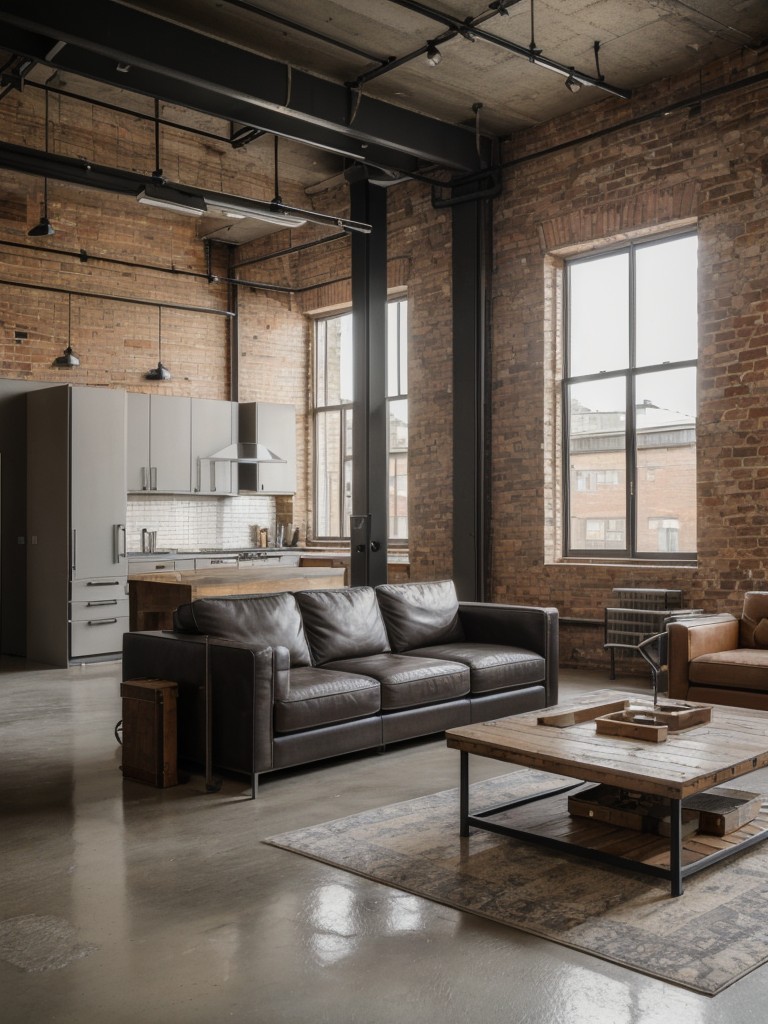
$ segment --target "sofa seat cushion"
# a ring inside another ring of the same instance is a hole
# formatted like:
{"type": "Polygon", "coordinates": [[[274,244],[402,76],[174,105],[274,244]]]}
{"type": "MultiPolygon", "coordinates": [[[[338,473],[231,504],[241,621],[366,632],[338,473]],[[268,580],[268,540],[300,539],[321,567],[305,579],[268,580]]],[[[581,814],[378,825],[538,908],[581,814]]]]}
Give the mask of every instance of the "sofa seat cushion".
{"type": "Polygon", "coordinates": [[[706,685],[732,687],[736,689],[763,691],[768,691],[768,650],[757,648],[741,648],[739,649],[702,655],[692,660],[689,665],[689,682],[706,685]]]}
{"type": "Polygon", "coordinates": [[[546,663],[543,657],[523,648],[496,644],[469,642],[442,644],[412,650],[407,653],[418,657],[437,658],[460,663],[468,667],[470,674],[471,694],[484,694],[543,682],[546,677],[546,663]]]}
{"type": "Polygon", "coordinates": [[[386,631],[373,588],[365,586],[327,590],[301,591],[295,595],[301,613],[305,631],[315,664],[319,665],[348,658],[376,654],[390,651],[386,631]]]}
{"type": "Polygon", "coordinates": [[[401,652],[428,645],[460,641],[464,639],[464,633],[459,617],[459,606],[453,580],[430,582],[380,585],[375,590],[393,652],[401,652]]]}
{"type": "Polygon", "coordinates": [[[381,709],[379,682],[375,679],[353,672],[336,671],[331,669],[309,667],[291,668],[289,693],[282,699],[276,700],[274,706],[274,724],[276,732],[286,733],[339,723],[379,713],[381,709]]]}
{"type": "Polygon", "coordinates": [[[181,606],[174,613],[174,628],[180,631],[211,635],[261,648],[280,646],[288,648],[292,666],[311,666],[311,660],[300,613],[293,593],[284,593],[202,598],[181,606]]]}
{"type": "Polygon", "coordinates": [[[454,662],[443,661],[432,658],[421,658],[392,654],[380,654],[366,657],[347,659],[327,665],[326,667],[373,677],[379,681],[381,689],[381,708],[383,712],[412,708],[466,696],[469,692],[469,672],[467,668],[454,662]]]}

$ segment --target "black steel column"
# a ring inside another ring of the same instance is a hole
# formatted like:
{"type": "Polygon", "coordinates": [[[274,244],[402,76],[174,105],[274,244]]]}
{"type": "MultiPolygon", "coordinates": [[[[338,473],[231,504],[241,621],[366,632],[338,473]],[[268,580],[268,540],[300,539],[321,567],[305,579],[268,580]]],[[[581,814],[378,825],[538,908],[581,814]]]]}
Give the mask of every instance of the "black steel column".
{"type": "Polygon", "coordinates": [[[353,442],[351,549],[351,584],[375,586],[387,582],[387,522],[388,472],[386,394],[386,337],[387,255],[386,190],[364,181],[350,183],[351,218],[372,224],[371,235],[353,234],[351,239],[354,367],[353,442]]]}
{"type": "Polygon", "coordinates": [[[488,202],[480,200],[455,205],[452,209],[453,244],[452,281],[453,307],[453,403],[453,578],[461,600],[485,600],[488,540],[487,519],[489,514],[486,463],[490,455],[488,448],[490,412],[486,383],[487,305],[487,248],[489,241],[488,202]]]}

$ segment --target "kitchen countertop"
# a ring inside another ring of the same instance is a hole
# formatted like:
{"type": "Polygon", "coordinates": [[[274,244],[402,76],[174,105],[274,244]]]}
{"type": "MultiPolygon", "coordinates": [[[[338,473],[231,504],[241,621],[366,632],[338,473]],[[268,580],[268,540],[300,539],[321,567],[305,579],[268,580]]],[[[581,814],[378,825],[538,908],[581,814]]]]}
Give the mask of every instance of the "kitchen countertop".
{"type": "Polygon", "coordinates": [[[286,566],[262,566],[246,563],[238,566],[225,566],[207,569],[170,571],[154,573],[135,573],[128,576],[130,623],[131,630],[171,629],[173,612],[178,606],[202,597],[225,596],[253,593],[271,593],[312,589],[344,587],[345,570],[341,568],[305,568],[286,566]]]}

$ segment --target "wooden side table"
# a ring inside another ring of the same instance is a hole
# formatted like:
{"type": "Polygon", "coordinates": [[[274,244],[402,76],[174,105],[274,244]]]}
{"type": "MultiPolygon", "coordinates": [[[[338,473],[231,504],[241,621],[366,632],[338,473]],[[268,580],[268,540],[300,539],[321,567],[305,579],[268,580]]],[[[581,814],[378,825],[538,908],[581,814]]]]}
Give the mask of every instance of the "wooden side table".
{"type": "Polygon", "coordinates": [[[177,756],[177,683],[165,680],[145,679],[125,681],[121,686],[122,708],[122,747],[123,761],[121,768],[124,777],[162,788],[178,785],[177,756]]]}

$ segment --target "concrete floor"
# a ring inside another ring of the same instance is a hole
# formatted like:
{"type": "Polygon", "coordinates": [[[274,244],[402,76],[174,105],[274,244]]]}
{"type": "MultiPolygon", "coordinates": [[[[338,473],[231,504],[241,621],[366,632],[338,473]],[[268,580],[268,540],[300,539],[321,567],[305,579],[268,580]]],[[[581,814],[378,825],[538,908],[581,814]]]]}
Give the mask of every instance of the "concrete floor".
{"type": "MultiPolygon", "coordinates": [[[[6,1024],[34,1022],[205,1024],[225,1020],[263,1024],[385,1024],[392,1022],[514,1024],[741,1024],[765,1020],[768,967],[757,970],[715,998],[699,996],[543,940],[414,897],[259,842],[262,837],[457,785],[458,757],[436,738],[263,778],[255,804],[244,785],[228,780],[219,794],[206,794],[200,777],[165,791],[122,780],[113,728],[120,715],[118,664],[58,670],[7,659],[0,663],[0,786],[3,814],[0,841],[0,1015],[6,1024]]],[[[644,681],[565,672],[561,694],[613,686],[645,691],[644,681]]],[[[473,779],[500,774],[500,765],[473,758],[473,779]]]]}

